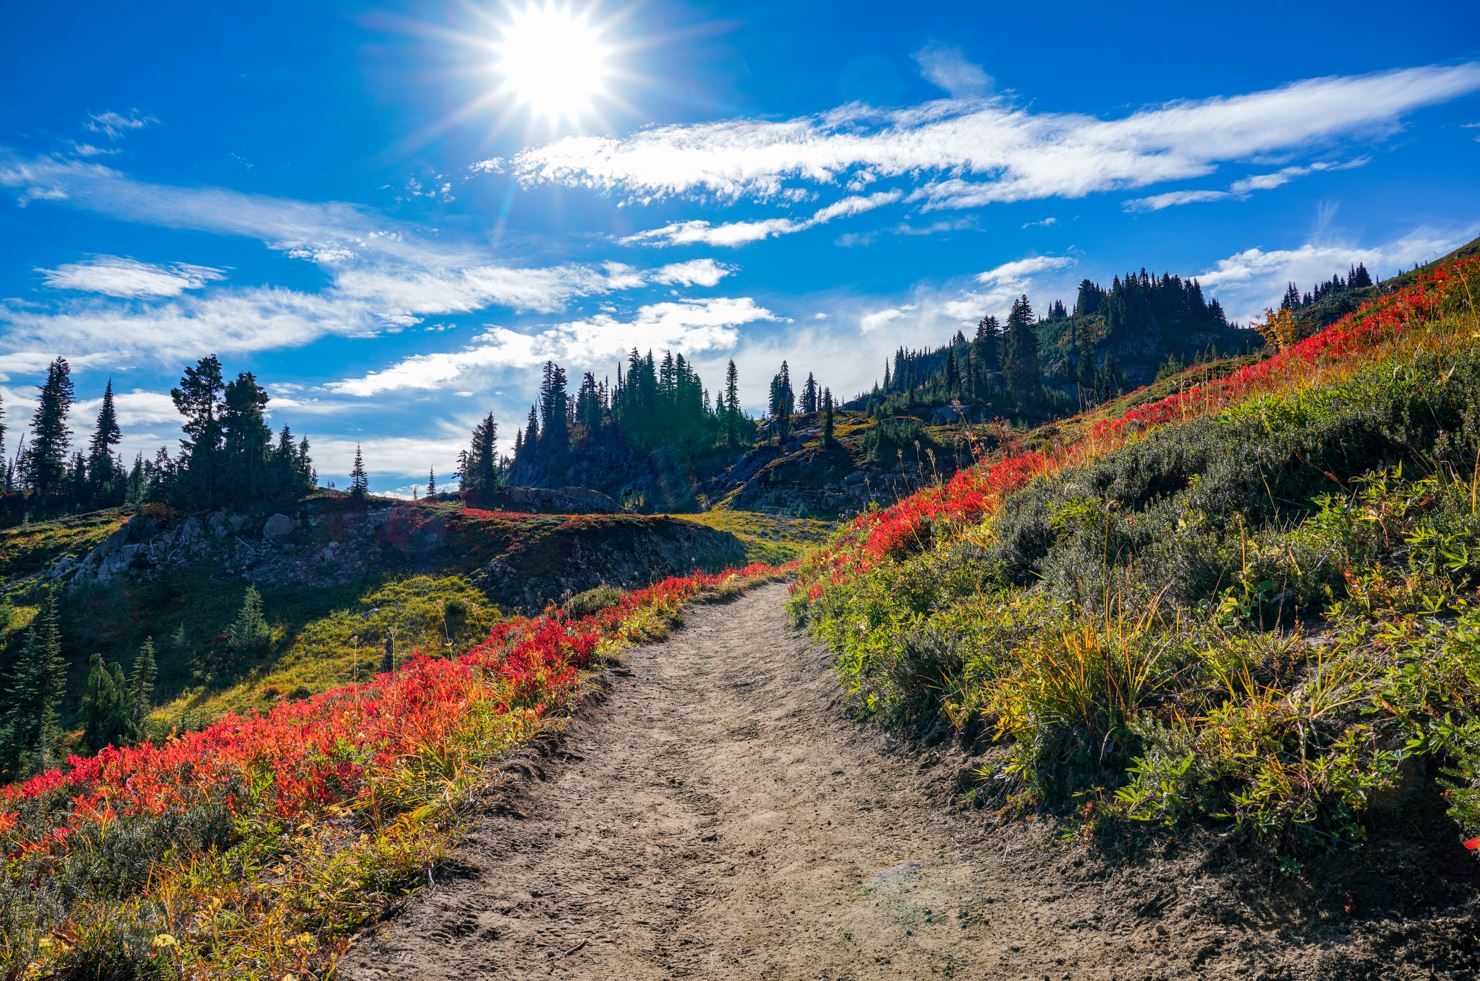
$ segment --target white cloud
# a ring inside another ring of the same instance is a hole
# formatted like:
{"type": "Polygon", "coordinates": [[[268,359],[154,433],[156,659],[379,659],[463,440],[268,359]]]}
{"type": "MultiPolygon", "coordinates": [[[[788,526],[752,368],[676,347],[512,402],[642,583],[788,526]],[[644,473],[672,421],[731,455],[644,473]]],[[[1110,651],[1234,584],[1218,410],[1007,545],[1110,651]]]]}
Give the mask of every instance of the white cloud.
{"type": "Polygon", "coordinates": [[[901,306],[886,308],[870,312],[860,317],[858,323],[860,331],[865,334],[873,333],[891,325],[915,310],[915,306],[911,304],[906,304],[901,306]]]}
{"type": "Polygon", "coordinates": [[[603,313],[584,319],[549,325],[532,334],[501,327],[489,328],[473,345],[460,351],[415,355],[364,376],[330,383],[325,387],[336,393],[364,398],[399,390],[436,390],[481,371],[530,368],[551,359],[573,368],[597,368],[611,364],[633,348],[680,351],[687,354],[735,347],[739,326],[777,320],[777,316],[748,297],[693,299],[659,302],[641,306],[628,321],[603,313]]]}
{"type": "Polygon", "coordinates": [[[653,275],[654,282],[671,285],[712,287],[716,285],[725,277],[733,273],[735,268],[708,258],[703,258],[661,266],[653,275]]]}
{"type": "MultiPolygon", "coordinates": [[[[121,428],[156,427],[161,425],[178,426],[182,419],[168,393],[137,389],[126,392],[115,392],[114,401],[118,422],[121,428]]],[[[74,425],[90,433],[103,399],[99,397],[75,402],[72,414],[74,425]]]]}
{"type": "Polygon", "coordinates": [[[982,97],[993,89],[993,79],[979,66],[965,59],[959,49],[931,44],[921,49],[913,56],[924,78],[945,91],[953,98],[982,97]]]}
{"type": "Polygon", "coordinates": [[[703,220],[690,220],[632,234],[621,240],[623,244],[648,244],[662,246],[697,244],[724,247],[734,247],[776,236],[796,233],[844,217],[860,214],[899,201],[903,195],[897,191],[885,191],[863,196],[851,196],[825,206],[806,219],[776,218],[751,221],[738,221],[715,225],[703,220]]]}
{"type": "Polygon", "coordinates": [[[698,244],[720,247],[736,247],[779,235],[790,234],[801,230],[802,224],[787,217],[752,221],[738,221],[714,225],[704,220],[689,220],[635,233],[622,239],[622,244],[648,244],[662,246],[698,244]]]}
{"type": "Polygon", "coordinates": [[[1028,222],[1022,225],[1023,230],[1035,227],[1049,227],[1056,224],[1058,220],[1056,217],[1051,216],[1040,220],[1028,222]]]}
{"type": "Polygon", "coordinates": [[[49,285],[131,300],[151,298],[164,301],[144,308],[135,303],[110,303],[100,296],[68,300],[50,310],[0,299],[0,349],[59,348],[77,353],[106,351],[175,361],[213,350],[221,354],[303,345],[323,336],[367,336],[417,325],[423,317],[475,311],[495,306],[546,313],[558,312],[576,299],[657,285],[714,284],[730,269],[706,259],[643,270],[621,263],[520,267],[497,263],[482,247],[461,247],[428,238],[417,230],[344,203],[309,203],[211,188],[186,188],[144,183],[100,164],[54,158],[20,159],[0,148],[0,186],[18,190],[24,198],[48,197],[121,220],[255,238],[269,248],[320,265],[330,285],[316,294],[266,286],[214,290],[198,297],[185,294],[219,277],[219,271],[192,265],[150,266],[132,259],[105,257],[42,271],[49,285]]]}
{"type": "Polygon", "coordinates": [[[53,269],[38,269],[46,285],[53,288],[95,293],[118,297],[150,297],[175,296],[187,290],[200,289],[208,283],[225,277],[222,270],[179,262],[168,266],[145,263],[131,258],[103,255],[81,262],[65,264],[53,269]]]}
{"type": "Polygon", "coordinates": [[[912,196],[927,208],[974,207],[997,202],[1081,196],[1095,192],[1207,176],[1221,163],[1320,144],[1344,136],[1370,138],[1394,130],[1405,113],[1480,89],[1480,63],[1429,66],[1364,75],[1312,79],[1261,92],[1154,106],[1112,121],[1068,113],[1035,113],[998,99],[952,99],[895,110],[848,105],[824,113],[781,121],[745,119],[649,128],[624,138],[573,136],[519,152],[511,166],[524,184],[550,182],[617,192],[634,202],[685,194],[772,199],[794,189],[790,184],[833,185],[866,173],[871,178],[937,175],[912,196]]]}
{"type": "Polygon", "coordinates": [[[1078,260],[1068,256],[1035,256],[1007,262],[979,274],[975,277],[977,282],[987,285],[1002,285],[1009,286],[1025,284],[1034,276],[1043,272],[1062,269],[1075,265],[1078,260]]]}
{"type": "Polygon", "coordinates": [[[90,131],[106,135],[111,139],[118,139],[127,132],[141,129],[158,121],[154,118],[134,110],[126,114],[110,111],[90,115],[85,127],[90,131]]]}
{"type": "Polygon", "coordinates": [[[1125,209],[1131,211],[1156,211],[1171,207],[1189,204],[1210,202],[1230,199],[1236,197],[1230,191],[1206,189],[1204,190],[1191,190],[1173,191],[1130,200],[1125,203],[1125,209]]]}
{"type": "Polygon", "coordinates": [[[1212,189],[1174,191],[1126,201],[1124,208],[1129,211],[1154,211],[1180,205],[1236,199],[1245,201],[1251,192],[1278,188],[1299,177],[1314,173],[1352,169],[1363,166],[1370,161],[1370,157],[1363,156],[1344,162],[1319,161],[1308,165],[1292,165],[1273,172],[1253,175],[1234,181],[1226,191],[1212,189]]]}

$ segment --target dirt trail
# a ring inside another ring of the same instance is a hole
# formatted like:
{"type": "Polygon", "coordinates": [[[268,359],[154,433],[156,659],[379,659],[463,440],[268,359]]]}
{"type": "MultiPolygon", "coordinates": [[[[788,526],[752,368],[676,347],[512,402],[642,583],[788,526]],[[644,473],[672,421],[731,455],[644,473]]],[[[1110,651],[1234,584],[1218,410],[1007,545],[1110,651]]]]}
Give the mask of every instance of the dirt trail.
{"type": "Polygon", "coordinates": [[[945,805],[946,776],[839,712],[837,684],[824,654],[799,635],[783,614],[784,586],[768,586],[730,603],[694,606],[672,638],[630,651],[608,694],[569,729],[544,779],[522,781],[512,798],[473,827],[457,855],[460,871],[422,893],[401,916],[352,950],[339,975],[349,979],[596,978],[1068,978],[1343,974],[1350,961],[1289,967],[1296,943],[1190,912],[1196,904],[1170,902],[1186,886],[1144,868],[1133,909],[1111,878],[1065,873],[1074,847],[1045,847],[1043,830],[1005,828],[945,805]]]}

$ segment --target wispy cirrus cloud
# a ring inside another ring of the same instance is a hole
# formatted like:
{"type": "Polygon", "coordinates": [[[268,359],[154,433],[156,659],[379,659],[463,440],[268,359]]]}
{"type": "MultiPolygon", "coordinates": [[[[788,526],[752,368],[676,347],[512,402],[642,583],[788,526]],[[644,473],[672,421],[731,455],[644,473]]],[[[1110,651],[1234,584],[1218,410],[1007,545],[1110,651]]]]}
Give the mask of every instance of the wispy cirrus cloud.
{"type": "Polygon", "coordinates": [[[1210,189],[1173,191],[1126,201],[1124,207],[1128,211],[1154,211],[1181,205],[1229,200],[1245,200],[1255,191],[1270,190],[1280,187],[1300,177],[1315,173],[1348,170],[1360,167],[1370,162],[1370,157],[1364,156],[1342,162],[1320,161],[1307,165],[1290,165],[1273,172],[1252,175],[1235,181],[1225,190],[1210,189]]]}
{"type": "Polygon", "coordinates": [[[102,255],[81,262],[64,264],[55,268],[37,270],[48,287],[129,298],[175,296],[185,291],[199,289],[226,276],[221,269],[184,263],[156,265],[125,257],[102,255]]]}
{"type": "Polygon", "coordinates": [[[959,49],[931,43],[915,52],[913,56],[924,78],[946,92],[953,98],[975,98],[984,96],[991,92],[994,84],[993,79],[979,66],[967,60],[959,49]]]}
{"type": "Polygon", "coordinates": [[[0,299],[0,348],[54,347],[74,355],[102,351],[172,360],[214,350],[223,354],[305,345],[322,336],[364,336],[411,327],[427,317],[497,308],[547,314],[561,311],[575,300],[658,285],[713,286],[734,268],[704,258],[645,270],[615,261],[519,267],[500,262],[483,247],[429,238],[418,229],[349,204],[304,202],[214,188],[190,188],[143,182],[96,162],[51,157],[21,158],[0,149],[0,186],[18,190],[24,200],[48,199],[125,221],[256,239],[269,249],[321,267],[329,285],[315,292],[267,286],[210,289],[200,295],[191,294],[222,278],[219,269],[186,263],[152,265],[132,258],[101,256],[40,271],[47,286],[93,294],[47,306],[0,299]],[[116,300],[156,301],[146,306],[116,300]]]}
{"type": "Polygon", "coordinates": [[[1069,113],[1035,113],[998,98],[955,98],[890,111],[852,104],[819,114],[780,121],[741,119],[646,129],[626,137],[573,136],[519,152],[507,166],[525,184],[552,183],[593,188],[639,202],[680,195],[771,200],[802,186],[838,185],[862,173],[870,179],[927,177],[909,198],[925,208],[959,208],[1054,197],[1075,198],[1097,192],[1206,176],[1226,162],[1317,145],[1346,136],[1368,138],[1393,131],[1406,114],[1480,89],[1480,63],[1418,67],[1363,75],[1316,78],[1254,93],[1153,106],[1114,120],[1069,113]]]}
{"type": "Polygon", "coordinates": [[[91,114],[85,125],[89,131],[104,135],[115,140],[129,132],[139,130],[159,121],[153,117],[134,110],[125,113],[113,111],[91,114]]]}
{"type": "Polygon", "coordinates": [[[838,218],[860,214],[899,201],[904,195],[899,191],[883,191],[867,195],[849,196],[820,209],[806,219],[774,218],[713,224],[704,220],[690,220],[635,233],[622,239],[622,244],[644,244],[662,246],[698,244],[720,247],[734,247],[777,236],[797,233],[832,221],[838,218]]]}

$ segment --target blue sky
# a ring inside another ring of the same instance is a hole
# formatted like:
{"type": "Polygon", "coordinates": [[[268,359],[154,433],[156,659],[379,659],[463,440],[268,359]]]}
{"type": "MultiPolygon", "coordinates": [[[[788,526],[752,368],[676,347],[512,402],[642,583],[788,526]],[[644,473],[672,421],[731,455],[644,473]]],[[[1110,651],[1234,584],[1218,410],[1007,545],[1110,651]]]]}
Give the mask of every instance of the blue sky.
{"type": "Polygon", "coordinates": [[[609,2],[560,6],[556,43],[531,61],[568,87],[604,63],[599,91],[553,120],[510,62],[527,3],[257,2],[249,20],[217,4],[84,2],[12,11],[0,50],[0,266],[0,388],[12,432],[29,418],[33,389],[51,356],[66,355],[76,369],[79,431],[87,431],[105,380],[114,379],[129,455],[179,438],[168,390],[185,364],[211,351],[269,386],[273,421],[310,436],[323,478],[341,480],[360,441],[377,491],[408,491],[432,467],[447,475],[472,423],[492,408],[511,442],[545,357],[605,375],[629,347],[684,350],[713,385],[732,356],[753,406],[782,358],[848,396],[869,385],[895,346],[933,344],[1026,291],[1038,306],[1072,297],[1074,283],[1142,266],[1196,276],[1240,319],[1276,301],[1290,277],[1306,286],[1359,260],[1385,276],[1480,235],[1480,7],[1436,2],[1410,18],[1389,4],[1166,6],[945,4],[609,2]]]}

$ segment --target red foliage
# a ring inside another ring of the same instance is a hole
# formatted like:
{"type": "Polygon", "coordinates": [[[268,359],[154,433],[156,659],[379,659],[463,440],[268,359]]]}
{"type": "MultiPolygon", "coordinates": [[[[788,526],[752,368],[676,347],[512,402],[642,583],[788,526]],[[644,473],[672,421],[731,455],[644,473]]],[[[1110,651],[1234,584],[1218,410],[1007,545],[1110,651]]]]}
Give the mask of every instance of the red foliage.
{"type": "Polygon", "coordinates": [[[1213,412],[1254,396],[1310,381],[1323,371],[1352,365],[1378,344],[1437,316],[1457,283],[1466,286],[1471,273],[1480,271],[1480,258],[1457,261],[1419,276],[1414,284],[1373,301],[1290,348],[1210,382],[1125,412],[1122,416],[1094,424],[1084,440],[1044,453],[1033,452],[985,463],[960,472],[945,485],[924,489],[892,506],[860,516],[827,548],[813,555],[795,589],[804,589],[809,602],[822,598],[828,584],[839,584],[863,574],[886,558],[899,558],[927,545],[937,524],[977,522],[997,510],[1005,496],[1039,475],[1102,454],[1157,426],[1213,412]]]}
{"type": "Polygon", "coordinates": [[[604,639],[617,637],[627,619],[649,608],[677,605],[728,580],[765,577],[778,571],[758,563],[736,571],[673,578],[625,595],[616,605],[596,615],[574,620],[558,610],[501,623],[486,641],[457,659],[436,659],[418,655],[396,672],[380,674],[368,683],[344,686],[304,700],[279,704],[265,713],[227,717],[206,728],[156,744],[106,749],[92,757],[69,757],[66,766],[0,790],[0,850],[14,854],[62,851],[76,828],[142,815],[162,816],[223,802],[234,814],[254,805],[282,818],[297,819],[322,814],[329,806],[350,804],[372,792],[374,778],[401,761],[425,753],[439,755],[469,727],[469,713],[480,703],[499,711],[525,710],[537,717],[566,698],[604,639]]]}

